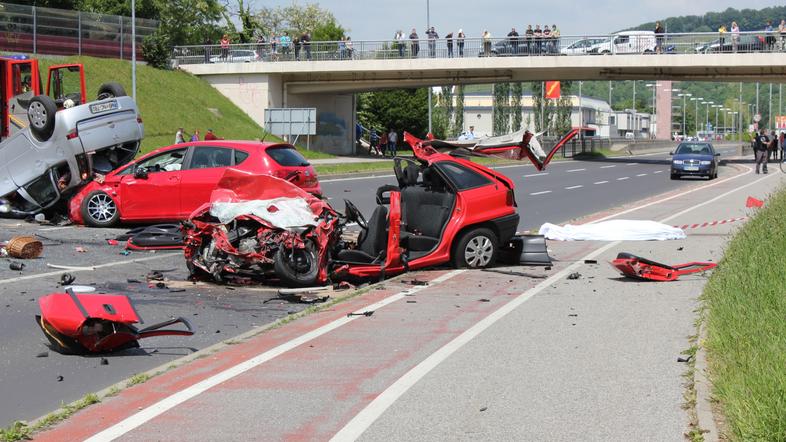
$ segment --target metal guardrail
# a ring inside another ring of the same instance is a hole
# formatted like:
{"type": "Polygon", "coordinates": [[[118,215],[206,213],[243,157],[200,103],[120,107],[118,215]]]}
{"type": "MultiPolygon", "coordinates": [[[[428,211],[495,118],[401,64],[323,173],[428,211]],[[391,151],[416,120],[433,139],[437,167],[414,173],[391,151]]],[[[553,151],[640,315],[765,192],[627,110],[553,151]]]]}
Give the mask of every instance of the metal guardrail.
{"type": "Polygon", "coordinates": [[[786,34],[762,31],[721,34],[717,33],[657,34],[639,32],[608,35],[584,36],[561,36],[557,38],[498,38],[492,39],[472,38],[447,40],[443,38],[434,40],[425,39],[397,41],[393,40],[338,42],[311,42],[307,44],[256,43],[246,44],[233,44],[223,48],[219,45],[177,46],[173,49],[173,64],[235,63],[240,62],[330,61],[450,58],[553,56],[565,55],[576,56],[628,54],[686,54],[774,52],[786,52],[786,34]]]}

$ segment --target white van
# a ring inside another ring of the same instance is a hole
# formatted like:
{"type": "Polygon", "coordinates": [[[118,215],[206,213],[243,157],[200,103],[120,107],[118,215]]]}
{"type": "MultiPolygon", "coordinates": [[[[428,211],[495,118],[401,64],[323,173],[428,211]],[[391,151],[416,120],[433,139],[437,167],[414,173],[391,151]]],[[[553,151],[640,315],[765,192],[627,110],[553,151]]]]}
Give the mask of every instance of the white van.
{"type": "Polygon", "coordinates": [[[596,45],[592,48],[592,53],[605,54],[637,54],[654,53],[656,48],[656,37],[654,31],[625,31],[612,35],[611,39],[596,45]]]}

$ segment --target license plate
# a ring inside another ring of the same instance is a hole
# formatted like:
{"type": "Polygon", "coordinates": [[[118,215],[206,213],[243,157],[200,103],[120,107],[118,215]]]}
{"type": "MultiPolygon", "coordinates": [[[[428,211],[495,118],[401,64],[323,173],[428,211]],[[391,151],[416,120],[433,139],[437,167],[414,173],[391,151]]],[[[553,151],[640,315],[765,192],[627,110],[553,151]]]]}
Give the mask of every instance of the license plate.
{"type": "Polygon", "coordinates": [[[690,171],[697,171],[700,169],[696,166],[687,166],[683,168],[685,169],[683,170],[690,171]]]}
{"type": "Polygon", "coordinates": [[[92,104],[90,106],[90,111],[94,114],[118,109],[118,105],[117,101],[113,100],[112,101],[100,103],[92,104]]]}

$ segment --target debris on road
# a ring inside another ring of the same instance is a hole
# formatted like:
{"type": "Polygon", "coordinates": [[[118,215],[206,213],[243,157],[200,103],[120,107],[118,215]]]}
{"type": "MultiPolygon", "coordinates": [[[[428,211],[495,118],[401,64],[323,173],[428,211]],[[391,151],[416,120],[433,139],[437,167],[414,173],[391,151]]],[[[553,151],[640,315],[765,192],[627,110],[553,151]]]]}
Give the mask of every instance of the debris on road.
{"type": "Polygon", "coordinates": [[[356,316],[364,316],[369,317],[373,315],[374,313],[374,311],[366,311],[358,313],[355,312],[351,312],[347,314],[347,317],[356,316]]]}
{"type": "Polygon", "coordinates": [[[597,260],[593,259],[585,259],[584,262],[584,264],[597,264],[597,260]]]}
{"type": "Polygon", "coordinates": [[[190,336],[194,334],[193,328],[185,318],[171,319],[139,330],[133,325],[142,322],[128,296],[107,294],[79,294],[68,288],[65,293],[53,293],[39,299],[41,315],[36,315],[36,321],[51,344],[51,349],[63,354],[81,354],[110,352],[125,349],[139,347],[138,340],[148,337],[168,335],[190,336]],[[166,329],[169,325],[183,324],[187,330],[166,329]]]}
{"type": "Polygon", "coordinates": [[[76,246],[75,249],[76,252],[79,253],[87,253],[88,250],[85,248],[80,246],[76,246]]]}
{"type": "Polygon", "coordinates": [[[21,271],[24,269],[25,265],[24,263],[12,261],[9,266],[10,270],[17,271],[21,271]]]}
{"type": "Polygon", "coordinates": [[[44,352],[40,352],[37,354],[36,355],[37,358],[44,358],[49,356],[49,352],[47,351],[42,351],[44,352]]]}
{"type": "Polygon", "coordinates": [[[139,227],[131,230],[115,238],[118,241],[126,241],[126,248],[130,250],[171,250],[182,249],[184,245],[184,238],[181,224],[157,224],[144,227],[139,227]]]}
{"type": "Polygon", "coordinates": [[[685,363],[690,362],[691,358],[692,360],[692,355],[689,355],[685,357],[680,356],[677,358],[677,362],[681,362],[685,363]]]}
{"type": "Polygon", "coordinates": [[[764,203],[764,201],[755,198],[750,196],[748,196],[746,202],[746,208],[756,208],[763,207],[764,203]]]}
{"type": "Polygon", "coordinates": [[[9,256],[20,259],[32,259],[37,258],[43,253],[43,246],[42,242],[32,236],[18,236],[12,238],[5,244],[4,248],[9,256]]]}
{"type": "Polygon", "coordinates": [[[567,279],[572,280],[576,280],[580,278],[581,278],[582,275],[578,272],[575,272],[568,275],[567,279]]]}
{"type": "Polygon", "coordinates": [[[611,265],[619,270],[624,276],[636,279],[658,281],[673,281],[678,279],[682,275],[693,273],[702,272],[715,268],[717,264],[709,262],[693,262],[672,266],[653,261],[625,252],[620,252],[616,259],[611,262],[611,265]]]}
{"type": "Polygon", "coordinates": [[[428,286],[430,282],[416,279],[411,279],[413,280],[402,280],[401,282],[405,284],[408,284],[416,286],[428,286]]]}
{"type": "Polygon", "coordinates": [[[69,273],[65,273],[61,275],[60,280],[59,282],[61,286],[65,286],[70,285],[76,280],[75,276],[69,273]]]}

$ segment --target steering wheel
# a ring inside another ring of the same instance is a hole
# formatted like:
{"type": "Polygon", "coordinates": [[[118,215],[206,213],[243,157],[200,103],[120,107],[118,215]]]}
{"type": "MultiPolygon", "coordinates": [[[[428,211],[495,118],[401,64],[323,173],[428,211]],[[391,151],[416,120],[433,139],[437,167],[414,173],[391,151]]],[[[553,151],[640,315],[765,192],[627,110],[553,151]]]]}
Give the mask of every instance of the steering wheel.
{"type": "Polygon", "coordinates": [[[362,214],[352,202],[346,199],[345,200],[345,216],[348,221],[355,221],[362,229],[366,230],[368,229],[368,225],[366,220],[362,214]]]}

